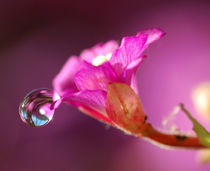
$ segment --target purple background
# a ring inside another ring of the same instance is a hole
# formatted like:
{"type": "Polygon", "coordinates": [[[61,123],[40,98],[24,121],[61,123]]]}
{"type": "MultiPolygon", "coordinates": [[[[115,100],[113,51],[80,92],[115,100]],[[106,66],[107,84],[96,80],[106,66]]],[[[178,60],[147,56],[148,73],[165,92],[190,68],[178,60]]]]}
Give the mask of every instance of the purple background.
{"type": "MultiPolygon", "coordinates": [[[[78,111],[74,107],[63,105],[57,110],[53,122],[42,128],[32,128],[22,123],[18,114],[18,106],[24,95],[34,88],[51,87],[51,81],[71,54],[79,54],[82,49],[90,47],[99,42],[112,39],[119,40],[126,35],[133,35],[144,28],[158,27],[164,30],[167,34],[163,39],[151,45],[146,52],[148,57],[141,66],[138,72],[139,90],[141,99],[150,121],[159,129],[162,120],[179,102],[183,102],[195,114],[191,98],[192,88],[201,82],[210,80],[210,3],[206,1],[188,1],[184,0],[176,1],[144,0],[129,0],[115,1],[111,0],[101,1],[86,1],[78,0],[74,2],[69,0],[49,1],[45,0],[23,1],[0,0],[0,76],[1,80],[0,117],[0,171],[7,171],[35,171],[39,170],[52,171],[90,171],[143,171],[210,170],[210,165],[201,166],[196,161],[196,151],[190,150],[168,150],[162,149],[140,139],[126,135],[114,128],[110,128],[78,111]]],[[[191,124],[183,114],[179,114],[177,122],[180,128],[190,130],[191,124]]]]}

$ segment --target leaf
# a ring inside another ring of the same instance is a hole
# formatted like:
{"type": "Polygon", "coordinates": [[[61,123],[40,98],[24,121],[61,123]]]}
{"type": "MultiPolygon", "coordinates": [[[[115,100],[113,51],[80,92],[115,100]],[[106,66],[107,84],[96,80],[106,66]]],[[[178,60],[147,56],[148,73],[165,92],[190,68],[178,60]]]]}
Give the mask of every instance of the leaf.
{"type": "Polygon", "coordinates": [[[132,88],[126,84],[120,83],[112,83],[108,85],[108,89],[106,103],[106,111],[110,119],[114,122],[116,127],[123,129],[123,130],[134,134],[141,133],[142,126],[144,125],[145,119],[145,114],[141,103],[138,97],[132,88]]]}
{"type": "Polygon", "coordinates": [[[185,112],[185,113],[192,122],[193,124],[193,129],[198,137],[201,144],[207,147],[210,147],[210,134],[196,119],[192,117],[192,115],[185,109],[183,104],[180,105],[180,106],[183,112],[185,112]]]}

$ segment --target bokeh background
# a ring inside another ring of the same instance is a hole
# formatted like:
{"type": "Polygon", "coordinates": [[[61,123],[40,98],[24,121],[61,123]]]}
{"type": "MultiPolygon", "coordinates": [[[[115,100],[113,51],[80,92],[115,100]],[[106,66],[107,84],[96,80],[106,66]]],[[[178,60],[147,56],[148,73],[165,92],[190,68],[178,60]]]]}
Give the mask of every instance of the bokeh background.
{"type": "MultiPolygon", "coordinates": [[[[111,39],[120,41],[122,36],[135,34],[142,29],[156,27],[160,28],[167,33],[164,38],[150,46],[146,53],[148,57],[141,66],[137,73],[140,96],[149,120],[158,128],[164,129],[161,124],[163,118],[168,115],[177,104],[183,102],[192,113],[196,113],[192,101],[192,91],[195,86],[210,79],[210,5],[208,1],[180,0],[108,0],[104,1],[92,0],[78,0],[74,1],[68,0],[34,0],[30,1],[26,0],[17,1],[9,0],[0,0],[0,75],[1,81],[0,88],[0,167],[0,171],[35,171],[40,170],[53,171],[166,171],[189,170],[193,171],[210,169],[210,164],[204,165],[199,164],[196,159],[197,150],[170,150],[162,149],[140,139],[126,135],[118,130],[109,127],[81,113],[74,107],[63,105],[57,110],[53,122],[42,128],[32,128],[22,123],[18,114],[18,106],[24,95],[32,89],[44,87],[52,88],[51,82],[69,56],[80,53],[84,49],[92,46],[99,42],[104,42],[111,39]]],[[[192,126],[182,112],[176,121],[178,127],[190,131],[192,126]]],[[[196,114],[195,117],[208,126],[210,122],[205,122],[196,114]]]]}

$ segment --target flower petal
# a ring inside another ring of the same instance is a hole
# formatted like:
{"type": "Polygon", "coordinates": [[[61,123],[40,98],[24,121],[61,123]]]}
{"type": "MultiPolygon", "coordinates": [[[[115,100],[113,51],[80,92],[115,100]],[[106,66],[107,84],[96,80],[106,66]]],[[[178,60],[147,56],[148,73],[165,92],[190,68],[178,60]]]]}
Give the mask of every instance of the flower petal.
{"type": "Polygon", "coordinates": [[[102,114],[103,114],[104,117],[107,117],[105,110],[106,96],[106,92],[105,92],[101,90],[84,90],[79,92],[70,94],[67,96],[63,98],[63,102],[79,107],[81,107],[85,109],[87,109],[89,108],[102,114]]]}
{"type": "Polygon", "coordinates": [[[152,29],[144,30],[138,33],[137,35],[141,35],[146,34],[148,35],[147,41],[146,41],[145,45],[148,45],[152,43],[157,40],[158,40],[163,36],[165,35],[165,31],[164,33],[162,30],[155,28],[152,29]]]}
{"type": "Polygon", "coordinates": [[[71,92],[75,92],[77,89],[73,79],[75,74],[78,70],[80,66],[80,62],[78,58],[75,56],[71,57],[70,57],[63,67],[54,79],[53,82],[53,87],[56,92],[61,96],[65,93],[67,92],[65,91],[71,92]]]}
{"type": "Polygon", "coordinates": [[[93,47],[89,49],[84,50],[81,54],[80,56],[82,60],[84,60],[90,63],[92,63],[93,59],[98,56],[101,55],[106,55],[107,53],[111,53],[119,47],[117,42],[113,40],[106,42],[105,44],[101,43],[96,45],[93,47]]]}
{"type": "Polygon", "coordinates": [[[86,62],[84,62],[81,67],[82,68],[75,76],[74,80],[76,85],[79,90],[96,90],[98,89],[106,91],[107,89],[108,83],[116,81],[116,75],[112,68],[110,64],[108,63],[107,62],[99,66],[94,66],[86,62]]]}
{"type": "Polygon", "coordinates": [[[79,109],[80,110],[84,113],[87,114],[92,117],[101,121],[105,123],[110,124],[112,125],[113,123],[111,119],[107,116],[93,109],[86,106],[80,106],[79,109]]]}
{"type": "Polygon", "coordinates": [[[112,56],[110,60],[111,65],[114,67],[116,73],[120,76],[125,68],[133,61],[138,58],[139,58],[144,48],[145,44],[147,40],[148,35],[146,34],[142,34],[137,36],[131,37],[127,37],[123,38],[121,44],[120,48],[115,51],[112,56]]]}
{"type": "Polygon", "coordinates": [[[139,66],[143,60],[146,56],[142,56],[142,57],[135,60],[130,63],[126,68],[123,73],[123,77],[122,80],[124,80],[124,84],[125,83],[131,87],[135,92],[137,95],[138,93],[138,89],[136,79],[136,72],[139,66]]]}

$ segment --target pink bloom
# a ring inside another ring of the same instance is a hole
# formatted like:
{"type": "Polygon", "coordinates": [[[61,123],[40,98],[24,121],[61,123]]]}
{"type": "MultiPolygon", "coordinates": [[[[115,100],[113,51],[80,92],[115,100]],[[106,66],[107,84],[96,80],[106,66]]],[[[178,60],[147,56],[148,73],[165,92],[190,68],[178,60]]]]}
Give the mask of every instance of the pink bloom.
{"type": "Polygon", "coordinates": [[[146,30],[139,32],[136,36],[130,37],[124,37],[121,42],[121,44],[119,47],[116,41],[110,41],[104,44],[99,44],[90,49],[85,50],[81,53],[79,57],[74,56],[70,57],[53,81],[54,91],[61,97],[61,101],[76,106],[83,111],[93,117],[102,121],[111,124],[113,119],[110,119],[105,110],[107,91],[109,83],[114,83],[114,82],[127,84],[137,93],[137,88],[135,74],[138,67],[142,61],[145,56],[142,55],[142,52],[147,48],[149,44],[161,38],[165,33],[158,29],[152,29],[150,30],[146,30]]]}

